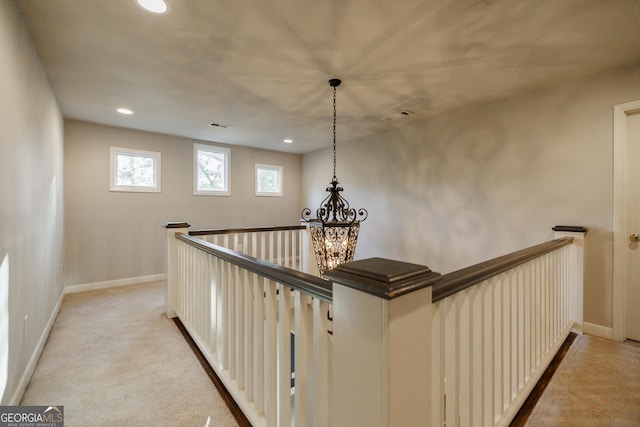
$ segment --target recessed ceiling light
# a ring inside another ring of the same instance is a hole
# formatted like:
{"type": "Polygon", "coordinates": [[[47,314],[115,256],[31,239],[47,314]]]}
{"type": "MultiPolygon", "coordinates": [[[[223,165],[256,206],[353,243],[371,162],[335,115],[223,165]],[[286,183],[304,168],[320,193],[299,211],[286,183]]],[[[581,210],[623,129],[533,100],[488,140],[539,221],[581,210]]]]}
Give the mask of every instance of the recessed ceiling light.
{"type": "Polygon", "coordinates": [[[284,139],[283,142],[289,144],[293,143],[293,140],[291,139],[284,139]]]}
{"type": "Polygon", "coordinates": [[[127,108],[119,108],[118,107],[117,112],[124,115],[131,115],[135,113],[131,110],[127,108]]]}
{"type": "Polygon", "coordinates": [[[164,0],[136,0],[139,5],[146,10],[158,14],[162,14],[168,11],[168,6],[164,0]]]}

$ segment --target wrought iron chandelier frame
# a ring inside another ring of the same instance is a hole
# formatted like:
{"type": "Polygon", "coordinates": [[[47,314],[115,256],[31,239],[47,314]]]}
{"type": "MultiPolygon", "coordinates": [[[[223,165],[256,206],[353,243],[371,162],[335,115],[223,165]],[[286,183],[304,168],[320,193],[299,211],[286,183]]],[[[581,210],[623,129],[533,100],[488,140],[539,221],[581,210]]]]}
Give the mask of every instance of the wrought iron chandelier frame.
{"type": "Polygon", "coordinates": [[[357,209],[351,208],[347,200],[339,193],[343,191],[336,176],[336,89],[341,83],[341,79],[330,79],[329,84],[333,89],[333,177],[326,191],[330,193],[321,203],[316,212],[316,218],[310,219],[312,212],[308,207],[302,210],[302,221],[308,224],[320,274],[341,264],[353,260],[354,256],[361,222],[367,219],[368,213],[364,208],[357,209]]]}

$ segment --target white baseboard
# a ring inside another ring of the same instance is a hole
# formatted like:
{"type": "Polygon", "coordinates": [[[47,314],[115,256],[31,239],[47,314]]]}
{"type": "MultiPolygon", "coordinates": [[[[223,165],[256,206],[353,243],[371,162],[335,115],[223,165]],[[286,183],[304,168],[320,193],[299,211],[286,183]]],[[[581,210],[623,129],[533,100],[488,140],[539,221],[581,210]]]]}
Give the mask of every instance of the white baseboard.
{"type": "Polygon", "coordinates": [[[586,322],[584,322],[583,326],[583,330],[584,334],[589,335],[595,336],[612,340],[613,338],[613,332],[612,328],[586,322]]]}
{"type": "Polygon", "coordinates": [[[49,335],[59,311],[64,298],[65,292],[63,291],[60,296],[58,302],[54,308],[37,344],[27,366],[9,403],[11,406],[19,405],[21,401],[39,360],[49,335]]]}
{"type": "Polygon", "coordinates": [[[115,287],[131,285],[163,280],[165,279],[165,274],[156,274],[154,275],[142,276],[130,278],[113,280],[74,285],[69,285],[64,288],[64,293],[67,294],[115,287]]]}

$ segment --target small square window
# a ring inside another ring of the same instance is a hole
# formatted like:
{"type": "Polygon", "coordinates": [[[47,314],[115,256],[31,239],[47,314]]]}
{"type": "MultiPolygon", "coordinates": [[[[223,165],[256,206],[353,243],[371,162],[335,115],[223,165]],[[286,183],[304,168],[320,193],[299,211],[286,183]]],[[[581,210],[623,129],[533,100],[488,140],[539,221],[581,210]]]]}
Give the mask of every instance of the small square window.
{"type": "Polygon", "coordinates": [[[135,192],[161,192],[161,152],[156,152],[117,147],[110,147],[110,191],[135,192]]]}
{"type": "Polygon", "coordinates": [[[260,164],[256,164],[255,167],[256,188],[255,193],[256,196],[268,196],[283,197],[283,167],[279,166],[260,164]]]}
{"type": "Polygon", "coordinates": [[[194,146],[194,195],[203,195],[226,196],[230,195],[229,184],[229,165],[230,151],[228,148],[196,143],[194,146]]]}

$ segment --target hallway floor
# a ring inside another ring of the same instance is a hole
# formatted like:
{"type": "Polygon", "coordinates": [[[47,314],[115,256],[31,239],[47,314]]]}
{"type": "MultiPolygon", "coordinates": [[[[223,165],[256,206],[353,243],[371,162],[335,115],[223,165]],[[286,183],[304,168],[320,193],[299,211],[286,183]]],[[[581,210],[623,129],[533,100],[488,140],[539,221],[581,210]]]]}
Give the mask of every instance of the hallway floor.
{"type": "Polygon", "coordinates": [[[238,424],[173,321],[164,316],[164,282],[152,282],[144,284],[71,294],[66,296],[31,381],[22,401],[21,405],[64,405],[65,426],[141,426],[145,425],[179,427],[201,426],[234,427],[238,424]]]}
{"type": "Polygon", "coordinates": [[[529,427],[570,427],[640,426],[640,346],[632,343],[620,343],[600,338],[585,335],[577,337],[559,366],[530,415],[525,425],[529,427]]]}

